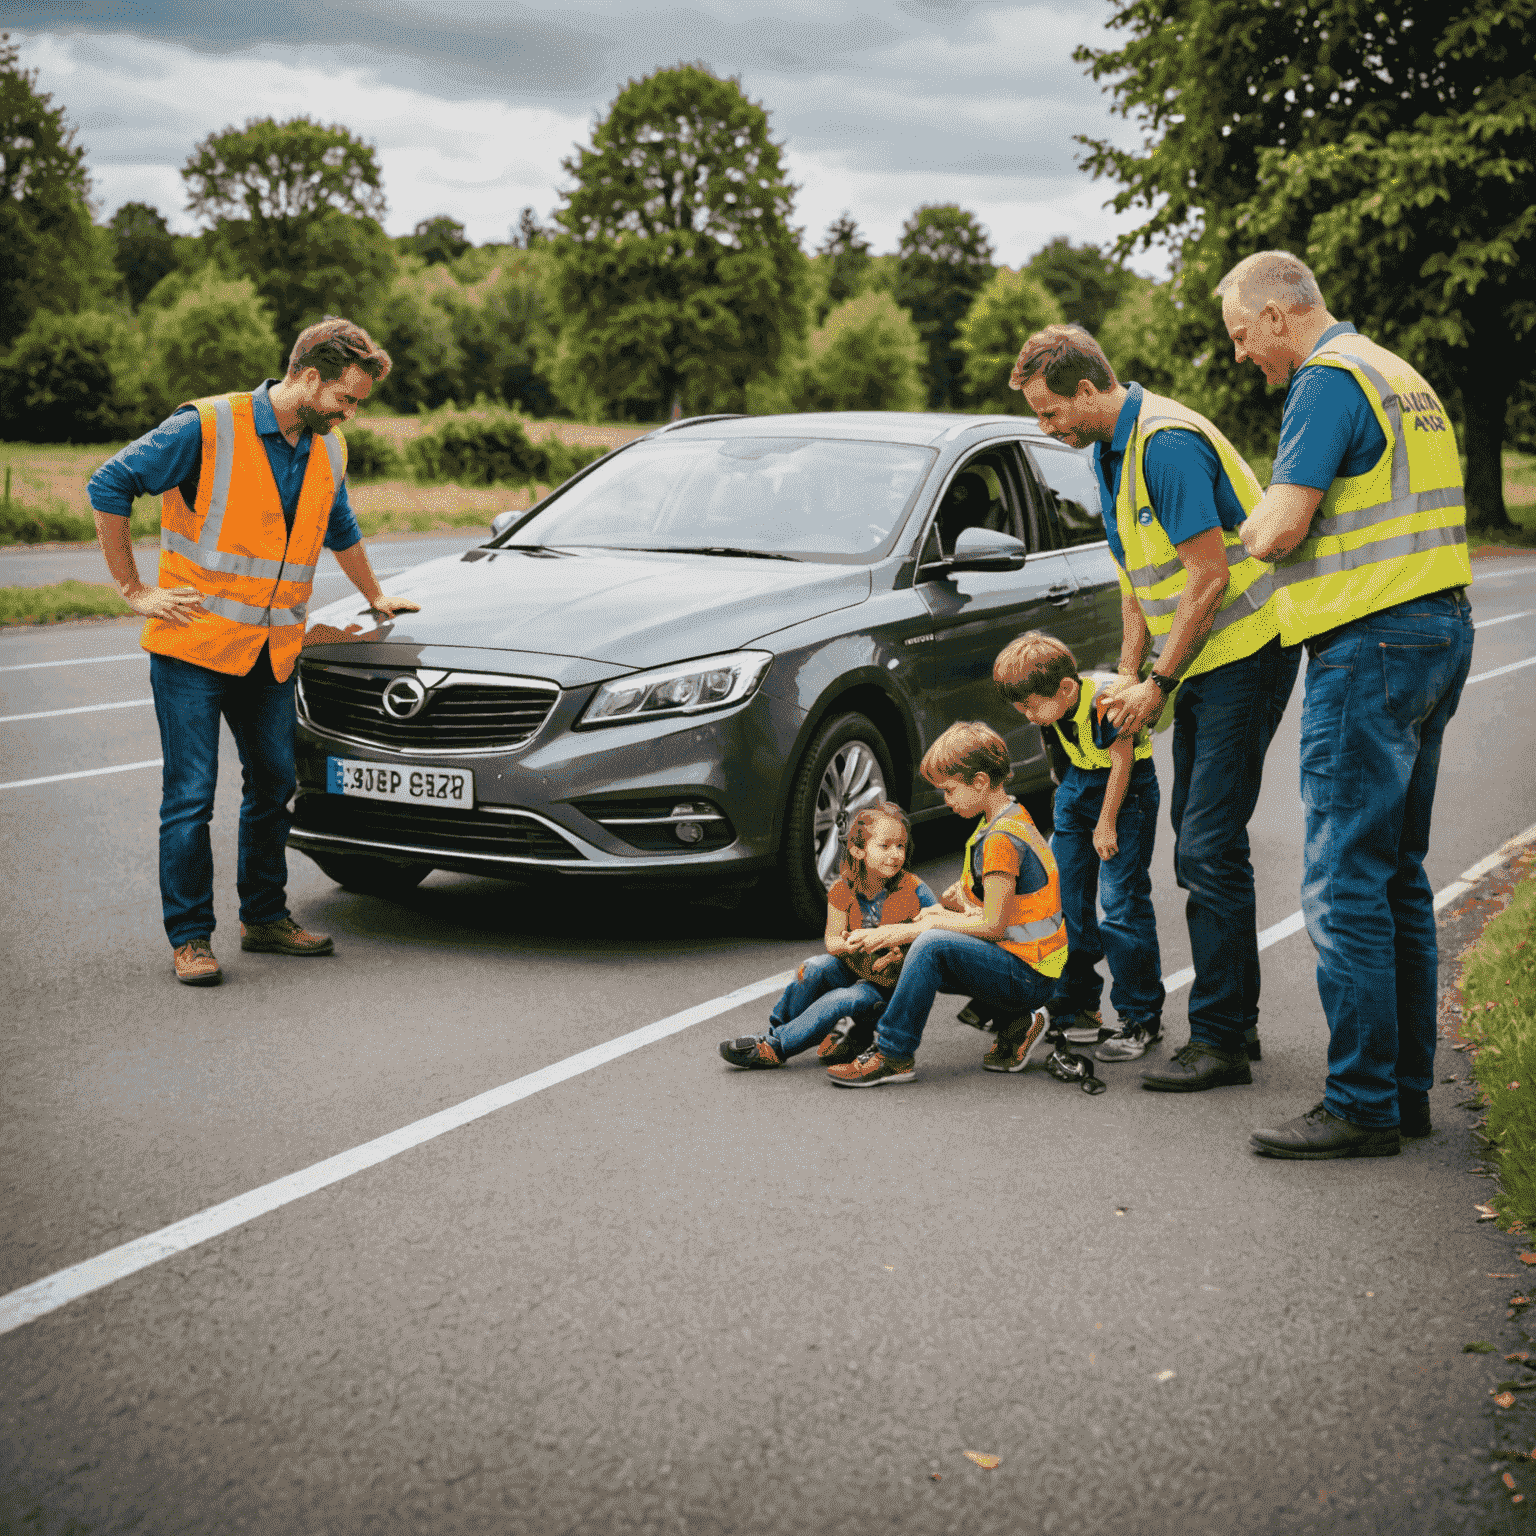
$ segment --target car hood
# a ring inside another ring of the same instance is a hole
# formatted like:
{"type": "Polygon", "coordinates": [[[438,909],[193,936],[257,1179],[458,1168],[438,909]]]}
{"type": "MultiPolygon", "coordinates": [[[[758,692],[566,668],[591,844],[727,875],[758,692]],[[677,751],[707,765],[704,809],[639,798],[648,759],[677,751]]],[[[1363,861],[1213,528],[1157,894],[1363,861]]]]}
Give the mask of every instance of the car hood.
{"type": "MultiPolygon", "coordinates": [[[[539,553],[479,549],[430,561],[390,579],[388,593],[420,602],[422,612],[401,614],[366,637],[397,645],[452,645],[577,657],[629,668],[641,668],[743,647],[758,637],[867,600],[872,587],[869,567],[741,558],[601,550],[539,553]]],[[[373,622],[356,594],[311,613],[311,621],[342,627],[373,622]]]]}

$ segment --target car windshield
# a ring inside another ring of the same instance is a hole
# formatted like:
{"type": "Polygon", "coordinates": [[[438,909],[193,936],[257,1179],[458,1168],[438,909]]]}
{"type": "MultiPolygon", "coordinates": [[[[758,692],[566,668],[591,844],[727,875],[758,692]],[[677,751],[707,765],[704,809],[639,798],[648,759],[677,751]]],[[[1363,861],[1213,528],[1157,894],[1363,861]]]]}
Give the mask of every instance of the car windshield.
{"type": "Polygon", "coordinates": [[[900,526],[935,455],[926,447],[880,442],[747,436],[701,437],[686,433],[638,443],[605,461],[508,532],[505,543],[752,554],[823,561],[868,561],[887,545],[900,526]]]}

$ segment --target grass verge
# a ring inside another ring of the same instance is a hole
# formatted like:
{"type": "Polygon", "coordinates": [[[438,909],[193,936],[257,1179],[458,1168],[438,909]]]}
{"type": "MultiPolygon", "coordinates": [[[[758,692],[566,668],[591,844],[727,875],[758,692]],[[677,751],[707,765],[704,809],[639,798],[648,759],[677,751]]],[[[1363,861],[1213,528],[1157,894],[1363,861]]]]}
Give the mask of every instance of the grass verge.
{"type": "Polygon", "coordinates": [[[113,586],[71,580],[51,585],[0,588],[0,626],[28,624],[45,624],[80,618],[130,615],[132,611],[113,586]]]}
{"type": "Polygon", "coordinates": [[[1519,856],[1524,869],[1507,908],[1491,920],[1464,960],[1462,975],[1463,1035],[1475,1052],[1474,1075],[1487,1110],[1484,1133],[1499,1170],[1500,1190],[1493,1200],[1504,1228],[1521,1221],[1527,1231],[1536,1231],[1536,850],[1519,856]]]}

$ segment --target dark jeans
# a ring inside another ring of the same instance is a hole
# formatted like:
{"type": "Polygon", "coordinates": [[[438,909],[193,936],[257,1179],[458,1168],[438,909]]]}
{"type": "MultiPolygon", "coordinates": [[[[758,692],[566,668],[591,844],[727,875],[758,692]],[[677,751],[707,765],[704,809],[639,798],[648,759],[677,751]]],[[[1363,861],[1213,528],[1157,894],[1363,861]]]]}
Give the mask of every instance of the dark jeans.
{"type": "Polygon", "coordinates": [[[289,805],[296,788],[294,756],[295,711],[293,679],[277,684],[263,659],[248,677],[232,677],[175,658],[151,655],[151,681],[164,758],[159,851],[160,882],[165,928],[172,947],[213,934],[213,864],[209,829],[217,780],[220,719],[228,722],[242,763],[244,791],[239,823],[237,882],[242,923],[269,923],[287,916],[285,847],[292,820],[289,805]]]}
{"type": "Polygon", "coordinates": [[[825,954],[806,960],[771,1012],[768,1035],[786,1059],[819,1044],[843,1016],[866,1021],[879,1013],[889,993],[858,976],[840,957],[825,954]]]}
{"type": "Polygon", "coordinates": [[[974,997],[1021,1012],[1044,1007],[1056,984],[997,943],[943,929],[931,929],[920,934],[909,950],[894,991],[877,1026],[876,1045],[885,1057],[910,1057],[915,1053],[937,994],[941,992],[974,997]]]}
{"type": "Polygon", "coordinates": [[[1096,967],[1107,958],[1112,983],[1110,999],[1121,1023],[1158,1028],[1165,997],[1149,869],[1154,847],[1161,793],[1149,760],[1136,766],[1116,823],[1118,851],[1111,860],[1101,861],[1091,841],[1099,818],[1109,774],[1070,768],[1054,797],[1052,849],[1058,866],[1069,944],[1069,958],[1049,1005],[1054,1016],[1099,1009],[1104,982],[1096,967]],[[1102,923],[1096,914],[1100,900],[1105,911],[1102,923]]]}
{"type": "Polygon", "coordinates": [[[1424,1106],[1431,1085],[1436,1038],[1437,942],[1431,889],[1424,868],[1442,739],[1470,669],[1474,637],[1470,606],[1461,592],[1411,600],[1335,630],[1310,645],[1301,735],[1301,791],[1307,820],[1301,907],[1318,954],[1317,981],[1330,1035],[1325,1105],[1331,1113],[1364,1127],[1397,1125],[1401,1103],[1424,1106]]]}
{"type": "Polygon", "coordinates": [[[1247,827],[1259,795],[1264,757],[1293,690],[1300,659],[1300,645],[1283,649],[1277,638],[1252,655],[1184,681],[1175,703],[1173,752],[1174,774],[1170,807],[1175,839],[1175,871],[1178,884],[1188,892],[1186,911],[1195,977],[1187,1004],[1191,1038],[1234,1055],[1243,1049],[1246,1032],[1257,1024],[1260,987],[1254,884],[1247,827]]]}

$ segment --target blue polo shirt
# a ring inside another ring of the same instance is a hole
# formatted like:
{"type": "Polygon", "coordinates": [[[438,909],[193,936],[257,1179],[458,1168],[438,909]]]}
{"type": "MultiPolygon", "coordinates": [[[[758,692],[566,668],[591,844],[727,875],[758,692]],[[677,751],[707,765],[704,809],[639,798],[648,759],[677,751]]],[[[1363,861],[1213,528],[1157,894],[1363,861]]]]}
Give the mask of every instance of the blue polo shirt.
{"type": "MultiPolygon", "coordinates": [[[[1197,431],[1179,428],[1161,430],[1150,439],[1143,459],[1152,512],[1174,546],[1212,528],[1236,529],[1247,517],[1212,445],[1197,431]]],[[[1125,451],[1142,407],[1145,392],[1139,383],[1131,383],[1110,444],[1095,443],[1093,459],[1100,486],[1106,536],[1115,561],[1124,570],[1126,562],[1115,513],[1125,451]]]]}
{"type": "MultiPolygon", "coordinates": [[[[161,494],[178,485],[188,506],[195,504],[202,457],[202,427],[196,408],[189,405],[180,407],[171,417],[112,457],[95,472],[88,485],[88,498],[94,510],[129,517],[135,497],[161,494]]],[[[269,397],[270,386],[279,381],[268,378],[252,394],[253,423],[265,449],[290,534],[314,436],[309,430],[301,431],[297,445],[290,445],[278,428],[269,397]]],[[[334,498],[324,539],[325,547],[334,551],[346,550],[362,539],[343,481],[334,498]]]]}
{"type": "MultiPolygon", "coordinates": [[[[1295,484],[1326,491],[1336,477],[1351,477],[1367,473],[1382,458],[1387,442],[1363,389],[1351,373],[1338,367],[1303,367],[1293,375],[1285,402],[1279,444],[1271,476],[1271,484],[1295,484]]],[[[1351,323],[1337,323],[1323,333],[1312,353],[1339,334],[1359,334],[1351,323]]]]}

